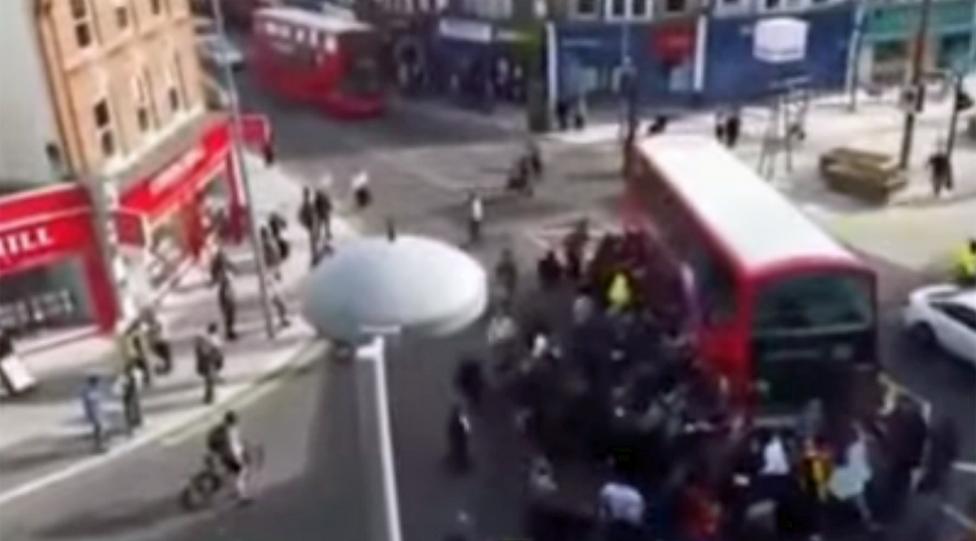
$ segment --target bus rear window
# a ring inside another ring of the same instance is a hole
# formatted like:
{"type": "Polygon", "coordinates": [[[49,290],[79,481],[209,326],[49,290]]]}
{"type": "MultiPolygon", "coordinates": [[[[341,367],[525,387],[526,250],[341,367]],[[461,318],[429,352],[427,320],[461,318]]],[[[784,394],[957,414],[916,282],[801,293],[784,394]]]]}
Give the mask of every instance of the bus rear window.
{"type": "Polygon", "coordinates": [[[870,281],[865,277],[837,274],[815,274],[784,279],[762,289],[757,300],[754,318],[754,334],[800,334],[861,329],[874,323],[870,281]]]}

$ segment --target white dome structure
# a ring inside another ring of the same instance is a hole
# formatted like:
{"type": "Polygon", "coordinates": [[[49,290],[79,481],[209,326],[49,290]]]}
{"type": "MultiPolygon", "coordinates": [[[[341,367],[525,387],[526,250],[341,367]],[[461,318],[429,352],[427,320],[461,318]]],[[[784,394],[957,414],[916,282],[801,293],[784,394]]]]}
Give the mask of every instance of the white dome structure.
{"type": "Polygon", "coordinates": [[[488,288],[486,272],[478,262],[466,253],[439,240],[405,235],[393,237],[372,237],[345,244],[332,257],[325,260],[315,269],[309,278],[304,310],[305,319],[324,336],[359,344],[373,336],[389,334],[401,331],[440,335],[452,333],[468,325],[481,316],[487,306],[488,288]]]}

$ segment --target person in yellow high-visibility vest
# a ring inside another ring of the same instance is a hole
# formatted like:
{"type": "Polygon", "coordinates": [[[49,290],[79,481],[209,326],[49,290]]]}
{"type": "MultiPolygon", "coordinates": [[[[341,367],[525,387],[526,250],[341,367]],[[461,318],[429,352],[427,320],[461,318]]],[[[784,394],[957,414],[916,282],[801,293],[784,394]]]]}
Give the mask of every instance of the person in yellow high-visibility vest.
{"type": "Polygon", "coordinates": [[[976,238],[970,240],[955,254],[954,265],[954,272],[955,278],[960,284],[970,286],[976,286],[976,238]]]}
{"type": "Polygon", "coordinates": [[[614,274],[607,292],[607,299],[611,309],[616,312],[620,312],[629,307],[632,301],[632,293],[630,283],[626,273],[617,270],[614,274]]]}

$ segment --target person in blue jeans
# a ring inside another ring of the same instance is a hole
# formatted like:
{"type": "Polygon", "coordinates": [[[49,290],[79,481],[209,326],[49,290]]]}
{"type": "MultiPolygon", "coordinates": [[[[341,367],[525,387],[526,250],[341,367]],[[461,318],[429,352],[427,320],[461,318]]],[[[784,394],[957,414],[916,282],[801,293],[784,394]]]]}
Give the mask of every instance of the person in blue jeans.
{"type": "Polygon", "coordinates": [[[102,452],[106,450],[106,430],[103,406],[104,402],[104,394],[101,385],[100,378],[96,375],[89,375],[81,394],[82,405],[85,418],[90,426],[92,433],[94,448],[95,452],[102,452]]]}

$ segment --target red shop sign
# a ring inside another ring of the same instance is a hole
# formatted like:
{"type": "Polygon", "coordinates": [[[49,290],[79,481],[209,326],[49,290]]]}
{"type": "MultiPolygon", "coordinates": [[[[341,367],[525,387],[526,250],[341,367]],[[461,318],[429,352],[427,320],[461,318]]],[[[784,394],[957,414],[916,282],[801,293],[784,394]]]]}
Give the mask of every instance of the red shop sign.
{"type": "Polygon", "coordinates": [[[76,209],[58,216],[48,217],[42,222],[25,223],[14,227],[0,229],[0,275],[44,264],[74,253],[79,253],[87,249],[88,245],[95,242],[90,220],[90,213],[85,209],[76,209]]]}
{"type": "Polygon", "coordinates": [[[58,185],[0,198],[0,274],[18,271],[87,250],[95,241],[90,215],[90,204],[86,193],[79,185],[58,185]]]}
{"type": "Polygon", "coordinates": [[[695,47],[696,29],[694,23],[675,23],[653,28],[651,32],[651,42],[652,52],[664,62],[679,63],[691,58],[695,47]]]}
{"type": "Polygon", "coordinates": [[[139,181],[121,196],[120,205],[125,211],[142,214],[151,220],[159,218],[178,206],[186,194],[196,192],[211,178],[210,174],[226,157],[229,151],[230,132],[227,122],[219,122],[207,130],[196,144],[160,170],[146,178],[139,181]]]}

